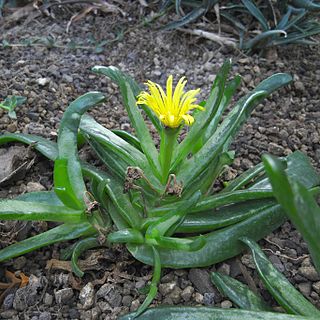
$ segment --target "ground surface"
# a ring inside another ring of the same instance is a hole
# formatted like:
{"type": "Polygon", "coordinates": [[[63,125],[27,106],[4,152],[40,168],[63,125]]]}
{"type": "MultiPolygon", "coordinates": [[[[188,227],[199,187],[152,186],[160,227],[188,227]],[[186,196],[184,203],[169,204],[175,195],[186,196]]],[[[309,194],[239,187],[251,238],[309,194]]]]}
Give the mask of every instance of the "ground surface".
{"type": "MultiPolygon", "coordinates": [[[[90,14],[71,25],[66,34],[68,22],[76,8],[51,8],[55,18],[39,15],[32,19],[4,20],[0,27],[1,40],[6,39],[12,46],[0,50],[0,98],[13,94],[28,97],[27,103],[17,109],[18,121],[13,121],[0,108],[0,131],[32,133],[55,139],[63,111],[72,100],[88,91],[97,90],[107,93],[109,100],[100,108],[92,111],[93,116],[108,128],[118,128],[130,130],[129,120],[122,107],[117,88],[104,78],[91,74],[90,69],[95,65],[114,65],[129,73],[142,83],[147,79],[163,84],[168,74],[173,74],[176,79],[183,75],[187,77],[190,87],[201,87],[203,97],[207,95],[217,70],[226,58],[233,58],[233,74],[241,74],[243,78],[242,90],[237,93],[239,97],[263,79],[276,72],[290,72],[294,78],[293,84],[279,91],[258,106],[234,143],[237,157],[231,173],[244,170],[259,162],[261,154],[267,151],[281,157],[299,149],[310,156],[314,165],[320,170],[320,88],[320,66],[318,48],[304,47],[289,47],[279,50],[277,60],[274,51],[267,59],[258,56],[248,57],[234,50],[227,50],[214,43],[178,32],[163,33],[142,25],[142,6],[129,3],[121,7],[124,14],[117,12],[94,15],[90,14]],[[54,39],[54,47],[38,46],[47,38],[54,39]],[[104,46],[102,52],[95,52],[92,47],[102,46],[104,40],[111,42],[104,46]],[[88,48],[70,49],[70,42],[88,48]],[[125,31],[123,39],[115,42],[121,30],[125,31]],[[20,45],[29,41],[33,46],[20,45]]],[[[61,246],[52,246],[2,264],[0,271],[0,281],[5,281],[4,270],[20,271],[31,277],[27,288],[14,289],[6,295],[0,311],[0,319],[115,319],[118,315],[136,309],[145,297],[140,291],[151,277],[151,268],[134,261],[122,248],[89,252],[84,257],[92,267],[83,279],[74,278],[63,266],[48,268],[47,261],[58,258],[61,246]]],[[[270,296],[260,283],[249,255],[245,254],[208,269],[176,270],[165,269],[155,304],[169,304],[192,305],[199,304],[231,307],[232,303],[221,296],[208,280],[208,270],[220,270],[248,283],[270,301],[270,296]]],[[[289,223],[285,223],[281,228],[260,242],[271,260],[308,299],[320,307],[320,279],[311,265],[306,245],[299,234],[289,223]]],[[[52,185],[52,166],[39,156],[32,167],[16,181],[0,187],[0,197],[5,198],[29,191],[50,189],[52,185]]],[[[50,226],[38,223],[1,224],[1,246],[45,230],[50,226]]],[[[23,149],[9,151],[21,156],[23,149]]],[[[0,155],[8,154],[6,149],[0,149],[0,155]]],[[[28,154],[29,159],[33,160],[33,155],[28,154]]]]}

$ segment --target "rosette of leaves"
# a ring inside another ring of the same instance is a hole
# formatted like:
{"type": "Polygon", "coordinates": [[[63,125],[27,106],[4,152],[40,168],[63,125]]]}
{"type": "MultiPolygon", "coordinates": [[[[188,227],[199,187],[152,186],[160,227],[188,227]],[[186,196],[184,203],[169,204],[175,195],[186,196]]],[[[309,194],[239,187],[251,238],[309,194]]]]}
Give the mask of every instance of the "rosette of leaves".
{"type": "MultiPolygon", "coordinates": [[[[227,81],[231,63],[226,61],[217,75],[208,98],[203,104],[205,111],[193,114],[195,121],[186,136],[180,143],[173,141],[173,153],[169,164],[168,180],[163,179],[160,160],[161,156],[155,145],[141,111],[145,112],[162,139],[165,133],[165,129],[150,108],[143,106],[138,109],[136,97],[142,90],[133,79],[114,67],[94,67],[92,71],[105,75],[119,85],[125,107],[135,131],[135,136],[121,130],[109,131],[84,112],[105,100],[104,95],[98,92],[90,92],[73,101],[65,112],[61,121],[57,143],[37,136],[22,134],[3,134],[0,138],[0,144],[16,141],[31,145],[46,157],[54,162],[54,187],[52,191],[28,193],[11,200],[3,200],[0,204],[0,218],[4,220],[40,220],[62,222],[58,226],[40,234],[7,247],[0,251],[0,262],[53,243],[75,239],[80,239],[69,250],[74,272],[79,276],[83,275],[77,264],[77,259],[85,249],[101,246],[107,246],[113,243],[124,243],[135,258],[154,267],[154,274],[146,300],[139,309],[138,315],[149,305],[156,293],[162,267],[178,268],[208,266],[236,255],[245,247],[238,239],[246,235],[257,241],[282,224],[287,218],[275,200],[262,163],[241,174],[218,192],[214,192],[213,185],[227,165],[231,165],[234,154],[230,149],[231,142],[256,105],[268,95],[291,81],[291,76],[282,73],[276,74],[263,81],[251,92],[239,100],[226,116],[222,117],[240,83],[240,77],[227,81]],[[106,166],[106,171],[79,160],[77,141],[87,142],[106,166]]],[[[302,153],[296,152],[281,160],[286,166],[286,174],[295,178],[306,188],[315,194],[320,183],[319,176],[302,153]]]]}

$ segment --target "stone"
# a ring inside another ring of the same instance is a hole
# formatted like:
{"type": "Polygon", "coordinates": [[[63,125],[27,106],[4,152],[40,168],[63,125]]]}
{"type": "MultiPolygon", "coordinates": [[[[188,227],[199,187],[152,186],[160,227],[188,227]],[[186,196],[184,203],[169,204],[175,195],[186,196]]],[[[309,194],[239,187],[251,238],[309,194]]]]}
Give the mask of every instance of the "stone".
{"type": "Polygon", "coordinates": [[[298,287],[301,293],[306,297],[308,297],[310,295],[311,291],[311,283],[309,282],[306,282],[298,284],[298,287]]]}
{"type": "Polygon", "coordinates": [[[51,306],[53,302],[53,296],[48,293],[45,293],[45,295],[43,301],[46,306],[51,306]]]}
{"type": "Polygon", "coordinates": [[[303,276],[309,280],[314,281],[318,281],[320,280],[320,276],[319,275],[313,266],[308,266],[304,267],[300,267],[298,270],[299,273],[303,276]]]}
{"type": "Polygon", "coordinates": [[[133,300],[131,305],[130,310],[131,312],[137,310],[140,305],[140,302],[137,298],[136,300],[133,300]]]}
{"type": "Polygon", "coordinates": [[[51,320],[52,318],[50,313],[46,311],[45,312],[41,312],[39,316],[38,320],[51,320]]]}
{"type": "Polygon", "coordinates": [[[97,299],[102,298],[106,301],[113,307],[118,307],[121,305],[122,297],[118,288],[113,285],[108,284],[104,284],[97,292],[97,299]]]}
{"type": "Polygon", "coordinates": [[[3,309],[6,310],[12,309],[13,305],[14,297],[15,296],[12,292],[11,294],[8,294],[4,299],[2,305],[3,309]]]}
{"type": "Polygon", "coordinates": [[[50,81],[50,79],[48,78],[39,78],[36,80],[37,84],[40,84],[38,85],[43,86],[47,85],[50,81]]]}
{"type": "Polygon", "coordinates": [[[194,288],[191,286],[187,286],[181,293],[181,298],[186,302],[190,301],[191,298],[193,293],[194,293],[194,288]]]}
{"type": "Polygon", "coordinates": [[[181,295],[182,291],[178,286],[175,286],[173,290],[168,296],[170,298],[171,298],[174,303],[174,304],[178,304],[179,303],[181,299],[181,295]]]}
{"type": "Polygon", "coordinates": [[[122,301],[122,305],[125,306],[130,307],[133,300],[133,297],[129,295],[125,295],[124,297],[123,295],[122,301]]]}
{"type": "Polygon", "coordinates": [[[15,310],[8,310],[0,312],[0,315],[1,319],[10,319],[10,320],[14,319],[14,317],[19,313],[15,310]]]}
{"type": "Polygon", "coordinates": [[[230,275],[230,265],[226,263],[223,263],[217,270],[218,272],[226,275],[230,275]]]}
{"type": "Polygon", "coordinates": [[[177,285],[176,282],[170,282],[168,283],[161,283],[159,286],[159,292],[164,296],[165,296],[172,292],[177,285]]]}
{"type": "Polygon", "coordinates": [[[314,289],[319,295],[320,293],[320,281],[318,281],[312,284],[313,291],[314,289]]]}
{"type": "Polygon", "coordinates": [[[255,266],[252,255],[250,254],[244,254],[241,258],[241,262],[246,266],[252,269],[255,269],[255,266]]]}
{"type": "Polygon", "coordinates": [[[198,291],[202,294],[207,293],[205,292],[210,292],[214,293],[214,288],[212,284],[211,285],[210,277],[209,273],[205,270],[201,269],[191,269],[188,275],[189,279],[198,291]]]}
{"type": "Polygon", "coordinates": [[[67,304],[73,297],[74,293],[72,288],[64,288],[60,290],[59,290],[54,293],[56,302],[58,304],[67,304]]]}
{"type": "Polygon", "coordinates": [[[228,309],[232,307],[232,302],[228,300],[225,300],[221,302],[221,308],[228,309]]]}
{"type": "Polygon", "coordinates": [[[13,122],[7,125],[7,131],[11,133],[13,133],[17,130],[17,126],[16,122],[13,122]]]}
{"type": "Polygon", "coordinates": [[[27,260],[25,256],[21,256],[16,258],[15,258],[13,262],[13,265],[14,269],[18,270],[22,270],[22,269],[26,264],[27,260]]]}
{"type": "Polygon", "coordinates": [[[36,303],[37,302],[38,294],[38,289],[41,289],[43,286],[41,282],[41,278],[37,278],[36,276],[32,275],[29,278],[29,282],[27,286],[18,289],[15,294],[13,302],[13,308],[18,311],[22,311],[26,309],[27,307],[32,305],[36,303]]]}
{"type": "Polygon", "coordinates": [[[28,182],[27,185],[27,192],[35,192],[44,191],[47,189],[44,186],[37,182],[28,182]]]}
{"type": "Polygon", "coordinates": [[[212,305],[214,304],[214,300],[215,294],[213,293],[204,293],[203,298],[203,302],[204,304],[210,306],[208,305],[212,305]]]}
{"type": "Polygon", "coordinates": [[[79,300],[85,310],[86,310],[93,306],[94,301],[95,297],[95,291],[92,282],[88,282],[81,290],[79,296],[79,300]]]}
{"type": "Polygon", "coordinates": [[[194,296],[196,302],[199,304],[202,304],[203,302],[204,297],[203,296],[201,293],[196,292],[195,294],[195,298],[194,296]]]}

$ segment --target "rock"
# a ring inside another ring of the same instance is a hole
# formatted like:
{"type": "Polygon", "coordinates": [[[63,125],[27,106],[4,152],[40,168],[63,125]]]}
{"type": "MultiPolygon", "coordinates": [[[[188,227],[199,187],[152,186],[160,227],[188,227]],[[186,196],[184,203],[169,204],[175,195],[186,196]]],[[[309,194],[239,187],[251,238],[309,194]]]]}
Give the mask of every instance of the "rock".
{"type": "Polygon", "coordinates": [[[38,320],[51,320],[51,318],[52,318],[50,313],[45,311],[46,312],[41,312],[39,316],[38,320]]]}
{"type": "Polygon", "coordinates": [[[12,292],[12,294],[8,294],[5,298],[2,305],[4,310],[7,310],[12,309],[13,305],[14,297],[15,296],[12,292]]]}
{"type": "Polygon", "coordinates": [[[16,258],[15,258],[13,262],[13,266],[15,270],[22,270],[22,268],[26,265],[27,261],[26,257],[25,256],[21,256],[16,258]]]}
{"type": "Polygon", "coordinates": [[[320,293],[320,281],[316,281],[318,282],[313,283],[312,287],[319,295],[320,293]]]}
{"type": "Polygon", "coordinates": [[[173,281],[174,279],[174,274],[175,273],[171,272],[167,274],[162,277],[161,280],[162,283],[168,283],[173,281]]]}
{"type": "Polygon", "coordinates": [[[181,295],[182,291],[178,286],[175,286],[173,290],[168,296],[170,298],[171,298],[174,303],[177,304],[179,303],[181,299],[181,295]]]}
{"type": "Polygon", "coordinates": [[[223,263],[217,270],[218,272],[226,275],[230,275],[230,265],[225,263],[223,263]]]}
{"type": "Polygon", "coordinates": [[[311,291],[311,283],[307,282],[302,283],[298,284],[298,287],[301,293],[306,297],[308,297],[310,295],[311,291]]]}
{"type": "Polygon", "coordinates": [[[72,83],[73,81],[73,77],[66,74],[63,74],[62,79],[69,83],[72,83]]]}
{"type": "Polygon", "coordinates": [[[130,312],[132,312],[136,310],[137,310],[140,305],[140,301],[137,299],[135,300],[133,300],[130,308],[130,312]]]}
{"type": "Polygon", "coordinates": [[[189,279],[198,291],[202,294],[211,292],[214,293],[214,288],[212,284],[211,285],[210,277],[209,273],[205,270],[201,269],[191,269],[188,275],[189,279]]]}
{"type": "Polygon", "coordinates": [[[246,266],[252,269],[255,269],[255,266],[252,255],[250,254],[244,254],[241,258],[241,262],[246,266]]]}
{"type": "Polygon", "coordinates": [[[144,288],[146,284],[146,282],[144,280],[140,280],[135,283],[135,288],[139,290],[140,289],[144,288]]]}
{"type": "Polygon", "coordinates": [[[284,147],[281,146],[273,142],[270,142],[268,148],[268,152],[274,155],[279,156],[283,156],[284,152],[284,147]]]}
{"type": "Polygon", "coordinates": [[[202,304],[203,302],[204,297],[203,296],[201,293],[196,292],[195,295],[195,300],[198,304],[202,304]]]}
{"type": "Polygon", "coordinates": [[[122,301],[122,305],[125,306],[130,307],[133,300],[133,297],[129,295],[125,295],[124,297],[123,295],[122,301]]]}
{"type": "Polygon", "coordinates": [[[191,297],[194,292],[194,288],[191,286],[187,286],[181,293],[181,298],[186,302],[190,301],[191,297]]]}
{"type": "Polygon", "coordinates": [[[213,293],[204,293],[203,298],[203,303],[206,305],[212,305],[214,304],[214,300],[215,294],[213,293]]]}
{"type": "Polygon", "coordinates": [[[28,182],[27,185],[27,192],[35,192],[44,191],[47,189],[44,186],[37,182],[28,182]]]}
{"type": "Polygon", "coordinates": [[[43,86],[47,85],[50,81],[50,79],[48,78],[39,78],[36,80],[37,84],[40,84],[38,85],[43,86]]]}
{"type": "Polygon", "coordinates": [[[232,307],[232,302],[228,300],[225,300],[221,302],[221,308],[228,309],[232,307]]]}
{"type": "Polygon", "coordinates": [[[79,296],[79,300],[85,310],[86,310],[93,306],[95,295],[95,291],[92,282],[88,282],[81,290],[79,296]]]}
{"type": "Polygon", "coordinates": [[[165,296],[172,292],[177,285],[177,283],[175,282],[171,282],[167,283],[161,283],[159,286],[159,292],[164,296],[165,296]]]}
{"type": "Polygon", "coordinates": [[[70,308],[69,311],[69,317],[72,319],[78,319],[80,316],[79,310],[78,310],[74,308],[70,308]]]}
{"type": "Polygon", "coordinates": [[[301,91],[301,92],[305,91],[305,87],[303,83],[304,82],[299,81],[295,81],[294,84],[294,86],[297,91],[301,91]]]}
{"type": "Polygon", "coordinates": [[[69,303],[71,298],[72,300],[74,293],[72,288],[66,288],[59,290],[54,293],[56,302],[58,304],[68,304],[68,301],[69,303]]]}
{"type": "Polygon", "coordinates": [[[50,306],[52,305],[53,301],[53,296],[48,293],[45,293],[45,295],[43,301],[45,305],[50,306]]]}
{"type": "Polygon", "coordinates": [[[37,302],[38,294],[38,289],[41,289],[43,286],[41,282],[41,278],[37,278],[36,276],[32,275],[29,278],[29,282],[27,286],[18,289],[15,294],[13,304],[13,308],[16,310],[21,311],[25,310],[28,306],[35,304],[37,302]]]}
{"type": "Polygon", "coordinates": [[[269,258],[269,259],[273,265],[279,272],[283,273],[285,270],[285,268],[278,256],[275,255],[271,255],[269,258]]]}
{"type": "Polygon", "coordinates": [[[10,319],[10,320],[14,319],[14,317],[19,313],[15,310],[6,310],[8,311],[3,311],[0,313],[1,319],[10,319]]]}
{"type": "Polygon", "coordinates": [[[304,267],[300,267],[298,270],[299,273],[303,276],[309,280],[314,281],[319,281],[320,279],[320,277],[317,272],[313,266],[309,266],[304,267]]]}
{"type": "Polygon", "coordinates": [[[94,320],[98,320],[101,313],[100,309],[97,307],[95,307],[91,309],[91,319],[94,320]]]}
{"type": "Polygon", "coordinates": [[[106,301],[113,307],[118,307],[121,305],[122,297],[118,288],[112,285],[108,284],[104,284],[97,292],[97,299],[102,298],[106,301]]]}
{"type": "Polygon", "coordinates": [[[7,125],[7,131],[11,133],[13,133],[17,130],[17,126],[16,122],[13,122],[7,125]]]}

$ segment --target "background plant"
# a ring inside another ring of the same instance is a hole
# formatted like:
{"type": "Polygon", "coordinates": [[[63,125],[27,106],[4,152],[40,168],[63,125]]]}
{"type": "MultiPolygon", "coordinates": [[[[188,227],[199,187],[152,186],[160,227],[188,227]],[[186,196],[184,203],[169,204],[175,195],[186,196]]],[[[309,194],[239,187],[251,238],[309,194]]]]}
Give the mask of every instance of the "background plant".
{"type": "MultiPolygon", "coordinates": [[[[218,192],[214,193],[212,187],[227,165],[232,163],[234,152],[229,150],[231,142],[257,103],[273,92],[291,81],[291,76],[282,73],[276,74],[263,81],[252,91],[238,101],[226,116],[222,117],[240,83],[240,76],[227,80],[231,65],[230,61],[226,61],[217,75],[208,99],[202,104],[206,111],[194,113],[195,122],[182,142],[169,138],[170,129],[163,126],[149,107],[142,105],[142,109],[148,116],[161,138],[161,148],[157,150],[148,128],[138,107],[136,97],[142,90],[133,79],[114,67],[94,67],[94,72],[105,75],[119,85],[127,113],[136,132],[136,137],[124,131],[112,132],[99,124],[92,118],[84,114],[88,109],[104,101],[104,95],[98,92],[87,93],[70,104],[61,121],[57,143],[36,136],[19,134],[5,134],[0,137],[0,144],[17,141],[32,145],[37,150],[54,162],[54,190],[47,192],[25,194],[13,200],[2,200],[0,208],[0,218],[11,220],[41,220],[61,222],[62,224],[48,231],[10,246],[0,251],[0,262],[56,242],[80,238],[76,244],[70,247],[64,258],[71,258],[74,272],[79,276],[83,275],[77,264],[78,258],[86,249],[118,243],[124,243],[135,258],[155,267],[149,293],[137,314],[141,313],[150,304],[156,293],[162,267],[178,268],[208,266],[238,254],[245,247],[237,240],[245,235],[258,240],[282,224],[286,218],[281,208],[276,202],[261,163],[239,176],[218,192]],[[77,142],[87,142],[106,166],[106,172],[79,160],[77,142]],[[166,159],[169,151],[170,159],[164,162],[160,159],[166,159]]],[[[314,194],[319,192],[320,178],[302,153],[296,152],[281,160],[287,164],[286,173],[297,180],[314,194]]]]}
{"type": "Polygon", "coordinates": [[[0,108],[1,108],[8,111],[8,116],[12,119],[17,119],[15,109],[18,106],[22,105],[26,100],[26,98],[21,96],[10,96],[12,97],[7,97],[4,101],[0,102],[0,108]]]}
{"type": "Polygon", "coordinates": [[[211,0],[207,1],[186,1],[172,0],[164,2],[162,10],[174,6],[177,14],[183,17],[182,18],[167,25],[164,29],[172,29],[181,27],[195,20],[206,13],[211,9],[215,8],[215,15],[218,17],[219,31],[221,22],[231,24],[238,31],[239,37],[238,48],[245,50],[259,50],[274,46],[289,44],[316,44],[317,42],[311,38],[312,36],[320,33],[320,24],[316,17],[320,9],[320,2],[308,0],[286,1],[263,1],[241,0],[241,2],[211,0]],[[186,15],[181,8],[186,8],[188,13],[186,15]]]}

